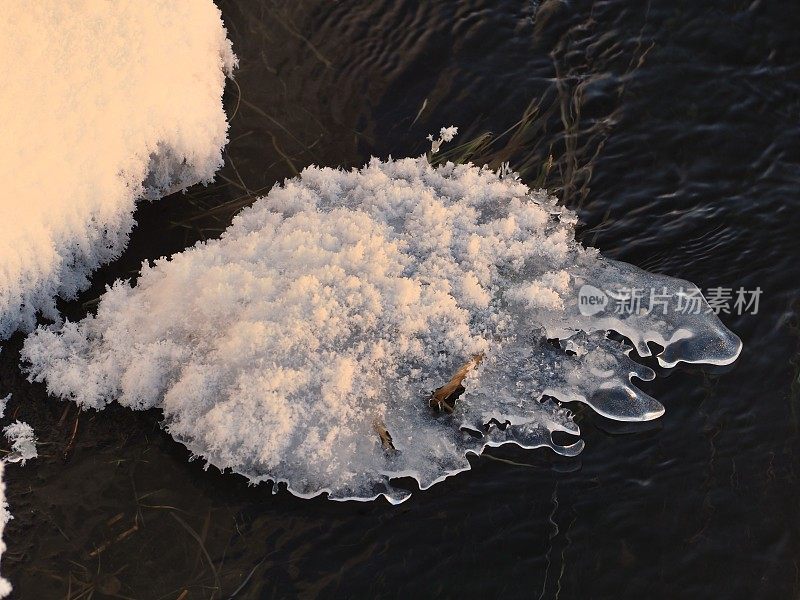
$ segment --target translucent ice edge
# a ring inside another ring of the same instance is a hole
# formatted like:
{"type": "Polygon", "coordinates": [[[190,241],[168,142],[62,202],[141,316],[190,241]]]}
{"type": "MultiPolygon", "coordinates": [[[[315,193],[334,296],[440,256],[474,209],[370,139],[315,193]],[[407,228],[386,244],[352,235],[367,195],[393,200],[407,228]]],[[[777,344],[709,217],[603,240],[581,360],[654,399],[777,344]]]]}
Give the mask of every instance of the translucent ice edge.
{"type": "Polygon", "coordinates": [[[44,381],[50,394],[98,410],[113,400],[135,409],[161,408],[166,431],[208,464],[243,475],[254,483],[274,481],[304,499],[325,493],[333,500],[371,500],[381,496],[397,504],[411,494],[390,484],[394,478],[412,477],[422,490],[471,467],[466,455],[509,442],[528,449],[547,447],[560,455],[575,456],[584,448],[581,440],[565,446],[552,440],[555,432],[578,436],[581,431],[563,402],[582,402],[605,417],[621,421],[645,421],[661,417],[664,407],[633,384],[632,379],[652,380],[656,373],[630,358],[631,347],[606,336],[612,330],[629,339],[643,357],[649,355],[648,341],[664,347],[658,358],[663,367],[682,362],[728,364],[738,356],[742,342],[722,325],[700,294],[697,314],[679,311],[678,295],[698,296],[694,285],[606,259],[574,242],[575,215],[545,193],[484,168],[449,163],[435,168],[421,158],[382,161],[375,159],[362,168],[349,171],[310,167],[240,213],[221,237],[143,267],[136,287],[120,281],[106,291],[96,313],[79,322],[39,329],[26,340],[22,353],[31,380],[44,381]],[[452,414],[432,410],[430,395],[470,361],[479,366],[465,370],[464,393],[451,402],[452,414]],[[632,311],[617,311],[614,302],[635,290],[655,290],[672,300],[658,304],[645,293],[632,311]],[[580,299],[588,294],[597,298],[589,306],[580,299]]]}

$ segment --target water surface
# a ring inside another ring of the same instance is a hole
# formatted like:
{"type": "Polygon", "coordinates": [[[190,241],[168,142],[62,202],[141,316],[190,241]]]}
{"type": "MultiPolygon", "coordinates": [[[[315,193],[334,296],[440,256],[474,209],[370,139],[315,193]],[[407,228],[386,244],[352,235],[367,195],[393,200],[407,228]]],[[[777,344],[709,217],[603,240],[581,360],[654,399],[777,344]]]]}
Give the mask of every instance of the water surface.
{"type": "Polygon", "coordinates": [[[800,409],[797,309],[800,148],[800,12],[793,2],[478,1],[428,2],[373,0],[335,3],[305,0],[298,2],[220,2],[241,65],[224,98],[232,121],[226,163],[216,184],[140,207],[130,247],[118,261],[96,273],[91,290],[62,308],[74,320],[89,312],[106,284],[135,275],[141,261],[166,255],[223,231],[237,209],[308,164],[359,166],[371,155],[400,157],[422,153],[426,135],[452,123],[461,127],[460,141],[494,139],[474,156],[494,167],[509,159],[528,182],[547,186],[581,214],[580,238],[612,257],[709,287],[763,288],[759,314],[721,316],[744,341],[742,356],[728,373],[681,368],[644,386],[668,408],[664,417],[646,426],[621,428],[583,411],[580,420],[587,448],[577,461],[505,447],[472,460],[474,468],[400,505],[304,501],[188,461],[187,451],[159,429],[157,413],[138,414],[119,408],[79,415],[74,406],[48,399],[41,386],[26,383],[17,366],[21,335],[6,343],[0,356],[0,396],[13,392],[8,412],[34,425],[42,443],[39,460],[6,469],[12,512],[3,564],[19,598],[130,598],[431,597],[622,598],[657,597],[786,598],[800,595],[798,432],[800,409]]]}

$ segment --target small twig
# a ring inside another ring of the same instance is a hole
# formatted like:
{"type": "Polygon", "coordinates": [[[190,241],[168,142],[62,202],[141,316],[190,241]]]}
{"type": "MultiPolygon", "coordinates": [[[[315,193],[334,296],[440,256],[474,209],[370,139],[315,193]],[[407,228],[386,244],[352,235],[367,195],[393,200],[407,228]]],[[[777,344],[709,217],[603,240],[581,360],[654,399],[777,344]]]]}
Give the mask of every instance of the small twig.
{"type": "Polygon", "coordinates": [[[247,584],[250,580],[255,572],[258,568],[264,561],[267,557],[264,557],[253,567],[247,576],[234,592],[229,596],[228,600],[232,600],[247,584]]]}
{"type": "Polygon", "coordinates": [[[422,114],[426,107],[428,102],[428,98],[426,97],[423,102],[416,116],[409,127],[410,129],[415,124],[422,114]]]}
{"type": "Polygon", "coordinates": [[[64,423],[68,414],[71,404],[72,403],[66,405],[58,424],[59,429],[64,423]]]}
{"type": "Polygon", "coordinates": [[[395,447],[394,447],[392,438],[381,418],[376,417],[373,421],[373,425],[374,429],[379,436],[384,450],[389,451],[396,451],[395,447]]]}
{"type": "Polygon", "coordinates": [[[511,465],[531,468],[538,469],[535,465],[527,463],[523,463],[501,458],[484,452],[480,455],[482,459],[483,458],[511,465]]]}
{"type": "Polygon", "coordinates": [[[237,115],[238,113],[242,98],[242,92],[241,88],[235,78],[230,78],[236,87],[238,92],[237,101],[236,105],[231,116],[228,120],[229,123],[231,123],[237,115]]]}
{"type": "Polygon", "coordinates": [[[80,410],[79,410],[75,420],[71,436],[65,449],[63,453],[63,458],[65,461],[68,460],[69,455],[74,445],[78,429],[80,413],[80,410]]]}
{"type": "Polygon", "coordinates": [[[219,591],[221,589],[219,575],[211,557],[206,548],[201,538],[194,529],[193,529],[174,512],[169,512],[170,516],[178,522],[198,544],[210,567],[215,580],[215,591],[219,591]]]}
{"type": "Polygon", "coordinates": [[[246,195],[251,196],[252,194],[249,189],[246,185],[230,155],[226,149],[225,154],[231,167],[238,179],[241,185],[241,187],[246,194],[246,195]]]}
{"type": "Polygon", "coordinates": [[[484,357],[483,353],[473,355],[468,362],[461,366],[447,383],[434,391],[429,399],[429,403],[432,408],[450,413],[454,410],[453,406],[446,401],[463,388],[462,383],[469,372],[480,364],[484,357]]]}
{"type": "MultiPolygon", "coordinates": [[[[205,519],[203,527],[200,534],[200,539],[204,544],[208,535],[211,518],[211,511],[209,510],[205,519]]],[[[202,552],[200,547],[198,547],[194,563],[194,568],[196,569],[200,562],[202,552]]]]}
{"type": "Polygon", "coordinates": [[[309,39],[296,30],[294,26],[287,21],[283,19],[279,13],[276,11],[272,13],[272,17],[286,29],[291,35],[304,42],[317,58],[321,62],[326,65],[327,68],[331,68],[332,64],[328,59],[324,57],[309,39]]]}
{"type": "Polygon", "coordinates": [[[89,557],[95,557],[102,553],[115,543],[122,541],[137,531],[139,528],[138,524],[134,522],[133,526],[117,535],[116,537],[102,544],[94,550],[89,553],[89,557]]]}

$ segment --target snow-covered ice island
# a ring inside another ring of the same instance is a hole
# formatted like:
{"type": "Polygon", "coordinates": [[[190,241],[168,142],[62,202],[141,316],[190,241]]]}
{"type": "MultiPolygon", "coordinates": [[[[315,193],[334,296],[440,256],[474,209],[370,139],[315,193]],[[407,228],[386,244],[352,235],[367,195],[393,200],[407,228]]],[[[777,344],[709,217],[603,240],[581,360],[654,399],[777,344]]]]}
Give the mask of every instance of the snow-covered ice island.
{"type": "MultiPolygon", "coordinates": [[[[136,287],[119,281],[103,295],[96,313],[77,323],[61,323],[54,299],[72,298],[88,285],[89,272],[122,252],[133,224],[134,203],[213,178],[228,132],[220,95],[236,61],[216,6],[209,0],[14,3],[0,14],[0,58],[5,81],[0,86],[0,157],[0,339],[34,328],[39,314],[55,322],[29,335],[21,353],[31,380],[44,381],[50,394],[96,410],[114,401],[135,409],[161,408],[167,432],[209,463],[252,480],[283,482],[296,496],[367,500],[383,495],[395,504],[410,495],[390,482],[394,477],[415,477],[422,489],[470,467],[466,455],[507,442],[574,456],[584,444],[561,445],[552,440],[554,432],[580,433],[564,402],[584,402],[608,418],[631,421],[657,419],[664,407],[631,384],[632,376],[647,381],[655,374],[629,357],[630,348],[606,335],[612,330],[629,339],[641,355],[649,355],[648,341],[664,347],[658,358],[667,368],[680,362],[731,363],[740,352],[741,341],[721,324],[700,295],[698,312],[677,311],[678,298],[699,295],[696,286],[604,258],[574,242],[575,215],[541,190],[531,190],[505,169],[498,173],[471,165],[432,166],[425,157],[380,161],[349,171],[310,166],[239,214],[223,236],[143,267],[136,287]],[[618,312],[601,302],[588,311],[578,303],[583,289],[601,298],[623,298],[633,288],[655,290],[672,300],[658,307],[645,296],[633,312],[618,312]]],[[[20,461],[35,454],[35,434],[23,422],[5,427],[20,461]]],[[[433,143],[434,151],[455,132],[446,128],[433,143]]],[[[7,520],[0,487],[0,526],[7,520]]],[[[0,579],[0,596],[9,589],[0,579]]]]}
{"type": "Polygon", "coordinates": [[[374,158],[364,168],[347,171],[311,166],[241,212],[221,237],[143,267],[136,286],[118,281],[101,299],[96,313],[78,322],[39,328],[26,340],[22,354],[31,379],[45,382],[50,394],[96,410],[114,401],[134,409],[161,408],[166,431],[212,465],[244,475],[252,482],[281,481],[297,496],[366,500],[383,495],[393,504],[407,499],[410,492],[393,486],[391,478],[414,477],[422,490],[469,467],[467,454],[510,442],[525,448],[547,447],[568,457],[582,451],[582,440],[566,446],[553,441],[553,432],[580,433],[571,413],[558,402],[581,401],[612,420],[643,421],[660,417],[664,407],[630,383],[632,378],[653,379],[655,372],[628,357],[631,348],[606,336],[612,330],[628,338],[642,355],[649,355],[648,341],[664,347],[657,360],[667,368],[680,362],[726,364],[736,360],[742,344],[711,311],[694,285],[606,259],[574,241],[575,215],[542,190],[532,190],[507,172],[450,163],[435,168],[424,157],[382,161],[374,158]],[[635,311],[616,311],[611,303],[583,310],[578,297],[587,289],[622,298],[634,288],[659,291],[659,307],[645,295],[635,311]],[[699,312],[679,311],[676,303],[687,296],[698,299],[699,312]]]}

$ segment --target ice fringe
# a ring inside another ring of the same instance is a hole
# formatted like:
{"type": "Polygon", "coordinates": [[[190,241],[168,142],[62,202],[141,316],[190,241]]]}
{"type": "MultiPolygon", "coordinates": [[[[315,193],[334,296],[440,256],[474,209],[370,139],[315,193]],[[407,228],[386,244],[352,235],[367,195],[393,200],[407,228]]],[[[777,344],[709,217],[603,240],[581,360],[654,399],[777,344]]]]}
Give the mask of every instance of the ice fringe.
{"type": "Polygon", "coordinates": [[[24,466],[27,460],[38,457],[36,446],[37,441],[33,429],[29,424],[17,420],[13,423],[3,428],[3,433],[7,439],[11,444],[11,453],[6,457],[5,461],[12,463],[19,463],[24,466]]]}
{"type": "Polygon", "coordinates": [[[226,75],[230,75],[236,61],[219,12],[212,0],[120,0],[112,2],[43,0],[4,3],[0,16],[0,124],[0,180],[4,186],[0,199],[0,340],[17,330],[32,331],[38,313],[57,321],[56,297],[69,299],[88,286],[88,273],[121,254],[134,223],[132,215],[137,198],[157,198],[201,181],[209,181],[222,163],[221,149],[227,141],[227,123],[221,100],[226,75]]]}
{"type": "Polygon", "coordinates": [[[570,411],[554,400],[583,402],[608,418],[635,422],[660,417],[664,407],[630,383],[632,378],[652,379],[655,372],[628,357],[630,348],[605,336],[610,329],[626,336],[644,356],[651,341],[664,347],[658,359],[666,367],[684,361],[729,364],[740,352],[741,342],[721,324],[692,284],[605,259],[574,242],[575,215],[546,194],[484,168],[448,163],[434,168],[423,158],[384,161],[373,159],[363,168],[349,171],[310,167],[240,213],[221,237],[143,267],[136,288],[119,281],[102,297],[96,315],[62,327],[40,328],[26,340],[22,353],[32,380],[45,381],[49,393],[96,410],[115,400],[134,409],[161,408],[170,435],[213,465],[242,474],[254,482],[285,482],[290,492],[305,498],[327,492],[331,499],[372,499],[382,494],[395,504],[410,494],[391,485],[391,478],[414,477],[422,490],[470,466],[465,455],[510,442],[525,448],[547,447],[568,457],[582,451],[583,441],[563,446],[552,439],[553,432],[580,433],[570,411]],[[635,287],[699,295],[701,314],[651,310],[646,296],[639,311],[617,314],[609,306],[584,315],[578,302],[580,289],[606,290],[613,296],[635,287]],[[452,414],[435,413],[429,405],[429,396],[473,356],[483,356],[480,366],[469,371],[452,414]]]}
{"type": "Polygon", "coordinates": [[[458,132],[458,128],[454,126],[447,127],[441,127],[438,138],[434,139],[432,135],[428,135],[426,139],[431,142],[431,147],[430,154],[437,154],[443,143],[452,141],[458,132]]]}
{"type": "MultiPolygon", "coordinates": [[[[8,506],[5,493],[6,488],[4,478],[5,461],[0,460],[0,563],[2,559],[2,555],[6,550],[6,546],[3,537],[4,530],[6,525],[12,518],[8,506]]],[[[5,598],[11,593],[12,587],[9,581],[0,575],[0,598],[5,598]]]]}
{"type": "MultiPolygon", "coordinates": [[[[2,555],[6,550],[6,545],[4,541],[4,531],[7,524],[12,518],[6,498],[6,487],[4,479],[5,466],[7,462],[20,462],[24,466],[26,459],[37,458],[36,441],[33,430],[27,423],[17,421],[4,428],[3,432],[12,445],[12,452],[5,458],[0,460],[0,564],[2,560],[2,555]]],[[[0,599],[8,596],[12,590],[11,583],[0,574],[0,599]]]]}

